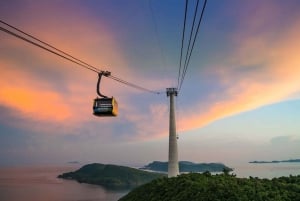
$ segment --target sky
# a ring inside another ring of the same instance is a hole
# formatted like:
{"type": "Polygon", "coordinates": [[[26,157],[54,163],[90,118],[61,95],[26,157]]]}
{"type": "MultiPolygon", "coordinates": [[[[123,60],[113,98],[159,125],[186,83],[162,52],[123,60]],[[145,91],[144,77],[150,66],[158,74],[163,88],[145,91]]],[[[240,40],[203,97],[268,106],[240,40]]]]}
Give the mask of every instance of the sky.
{"type": "MultiPolygon", "coordinates": [[[[54,0],[8,0],[0,2],[0,19],[102,70],[108,70],[114,76],[152,90],[162,92],[158,95],[135,89],[104,77],[101,82],[101,92],[108,96],[114,96],[119,104],[119,117],[101,118],[92,115],[92,106],[96,93],[97,74],[23,41],[1,31],[0,38],[0,166],[15,166],[45,164],[65,164],[70,161],[78,161],[84,164],[94,162],[124,165],[145,165],[152,161],[167,161],[168,157],[169,100],[166,95],[166,88],[177,86],[185,4],[184,0],[74,0],[70,1],[54,0]]],[[[176,99],[176,118],[178,139],[179,159],[197,162],[221,162],[227,164],[245,163],[254,160],[280,160],[300,158],[300,54],[300,0],[253,0],[249,1],[231,0],[222,1],[208,0],[193,52],[182,87],[176,99]]],[[[189,1],[186,29],[190,30],[196,1],[189,1]]]]}

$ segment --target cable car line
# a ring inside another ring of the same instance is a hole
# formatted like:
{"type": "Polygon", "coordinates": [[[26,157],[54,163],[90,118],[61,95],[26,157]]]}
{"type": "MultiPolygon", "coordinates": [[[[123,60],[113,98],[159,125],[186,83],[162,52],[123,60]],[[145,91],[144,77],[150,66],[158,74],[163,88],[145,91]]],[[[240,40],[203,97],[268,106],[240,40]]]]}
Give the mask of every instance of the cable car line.
{"type": "Polygon", "coordinates": [[[51,45],[50,44],[43,41],[34,36],[23,31],[5,22],[1,20],[0,21],[0,22],[17,31],[37,41],[57,51],[68,56],[68,57],[72,57],[71,58],[88,66],[96,71],[98,71],[98,69],[88,64],[81,60],[76,58],[69,54],[51,45]]]}
{"type": "Polygon", "coordinates": [[[181,45],[180,61],[178,76],[177,83],[177,89],[179,85],[179,79],[181,74],[182,62],[183,47],[184,45],[185,32],[186,24],[187,8],[188,6],[188,0],[186,0],[185,8],[184,21],[182,36],[181,45]]]}
{"type": "MultiPolygon", "coordinates": [[[[198,23],[195,35],[194,34],[193,42],[192,46],[189,52],[187,51],[186,57],[185,62],[186,60],[182,75],[181,80],[181,81],[178,87],[178,88],[180,92],[181,86],[182,88],[183,81],[185,77],[190,60],[194,47],[195,43],[198,33],[200,25],[202,21],[204,11],[206,6],[207,0],[205,0],[198,23]]],[[[191,39],[192,32],[191,30],[191,34],[190,37],[191,39]]],[[[197,1],[197,5],[198,7],[198,3],[197,1]]],[[[195,14],[196,16],[196,11],[195,14]]],[[[192,29],[193,31],[193,26],[192,29]]],[[[194,24],[193,25],[194,27],[194,24]]],[[[190,46],[190,43],[189,44],[190,46]]]]}
{"type": "Polygon", "coordinates": [[[0,27],[0,30],[4,32],[31,44],[35,46],[45,50],[51,53],[60,57],[76,64],[82,67],[92,71],[98,74],[99,73],[104,73],[103,75],[114,80],[119,82],[123,84],[137,89],[155,94],[161,94],[161,92],[154,91],[129,82],[117,77],[113,76],[110,74],[105,74],[106,71],[101,70],[69,54],[41,40],[36,37],[21,30],[1,20],[0,21],[1,23],[29,37],[35,40],[39,42],[37,42],[33,41],[19,34],[7,29],[3,27],[0,27]],[[45,45],[49,47],[47,47],[43,46],[45,45]]]}
{"type": "Polygon", "coordinates": [[[185,57],[184,66],[181,79],[181,83],[183,81],[185,73],[186,73],[187,63],[188,56],[191,51],[190,46],[191,48],[191,41],[194,31],[196,17],[198,12],[199,0],[197,0],[195,9],[194,14],[193,20],[190,33],[189,36],[188,46],[187,49],[185,57]]]}
{"type": "MultiPolygon", "coordinates": [[[[186,55],[184,68],[182,72],[180,81],[177,88],[178,88],[178,91],[180,91],[186,74],[188,66],[189,66],[190,59],[193,51],[196,40],[199,30],[203,17],[204,12],[206,7],[207,1],[208,0],[205,0],[203,5],[199,21],[198,22],[197,29],[196,27],[196,32],[194,36],[192,46],[189,52],[187,49],[187,53],[186,55]]],[[[190,37],[191,39],[192,32],[191,30],[191,34],[190,37]]],[[[195,18],[196,13],[196,11],[194,16],[195,18]]],[[[197,1],[197,5],[198,7],[198,3],[197,1]]],[[[194,22],[193,25],[194,27],[194,22]]],[[[192,29],[193,31],[193,26],[192,29]]],[[[180,78],[180,73],[179,76],[180,78]]]]}
{"type": "MultiPolygon", "coordinates": [[[[207,0],[205,0],[201,13],[201,14],[197,27],[196,32],[194,37],[192,46],[187,62],[185,70],[183,75],[183,79],[184,79],[185,75],[186,75],[187,67],[189,64],[193,49],[194,49],[194,47],[197,37],[199,31],[200,25],[202,21],[204,12],[206,6],[207,0]]],[[[182,83],[183,81],[182,79],[182,83]]],[[[181,89],[181,86],[180,87],[181,89]]]]}
{"type": "Polygon", "coordinates": [[[6,29],[2,27],[0,27],[0,31],[1,29],[2,31],[14,36],[22,40],[31,44],[47,51],[58,56],[74,63],[81,66],[86,68],[97,73],[98,73],[98,71],[94,69],[87,66],[83,65],[79,62],[69,58],[68,57],[58,53],[50,49],[39,44],[24,37],[12,32],[11,31],[6,29]]]}
{"type": "Polygon", "coordinates": [[[134,88],[145,91],[150,92],[148,93],[158,94],[158,95],[162,93],[162,92],[155,91],[151,90],[148,89],[137,85],[126,81],[125,80],[121,80],[121,79],[111,75],[107,77],[110,78],[114,80],[129,86],[133,88],[134,88]]]}

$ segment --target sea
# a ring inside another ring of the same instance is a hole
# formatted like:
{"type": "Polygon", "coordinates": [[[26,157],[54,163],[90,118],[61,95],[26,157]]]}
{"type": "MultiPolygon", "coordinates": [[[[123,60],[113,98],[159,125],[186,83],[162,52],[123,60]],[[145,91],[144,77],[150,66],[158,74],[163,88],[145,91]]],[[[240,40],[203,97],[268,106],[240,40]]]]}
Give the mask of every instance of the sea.
{"type": "MultiPolygon", "coordinates": [[[[63,173],[77,170],[80,166],[72,166],[68,165],[64,166],[51,166],[20,167],[0,168],[0,200],[3,201],[116,201],[129,192],[128,190],[118,191],[114,191],[105,189],[100,186],[80,183],[70,180],[66,180],[57,178],[58,175],[63,173]]],[[[263,178],[268,178],[270,179],[276,177],[294,175],[300,175],[300,163],[274,163],[258,164],[244,163],[246,164],[231,165],[234,169],[234,173],[238,177],[250,177],[248,176],[263,178]]]]}

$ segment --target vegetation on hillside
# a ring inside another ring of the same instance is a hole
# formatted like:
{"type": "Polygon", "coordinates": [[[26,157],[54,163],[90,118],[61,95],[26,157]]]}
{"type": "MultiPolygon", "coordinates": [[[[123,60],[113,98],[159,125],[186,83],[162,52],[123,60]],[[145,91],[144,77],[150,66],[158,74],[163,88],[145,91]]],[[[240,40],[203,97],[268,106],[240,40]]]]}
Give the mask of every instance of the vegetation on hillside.
{"type": "Polygon", "coordinates": [[[212,175],[208,172],[201,174],[197,173],[183,174],[177,177],[171,178],[162,177],[135,189],[118,201],[185,201],[189,200],[196,201],[300,201],[300,175],[298,176],[283,177],[271,179],[262,179],[250,177],[251,178],[236,178],[235,176],[227,174],[212,175]]]}
{"type": "Polygon", "coordinates": [[[153,173],[127,167],[114,165],[107,165],[95,163],[93,164],[89,164],[84,166],[78,170],[74,172],[64,173],[58,176],[58,178],[68,179],[72,179],[82,183],[101,185],[104,187],[112,189],[127,188],[132,188],[149,182],[157,178],[165,176],[164,174],[153,173]]]}

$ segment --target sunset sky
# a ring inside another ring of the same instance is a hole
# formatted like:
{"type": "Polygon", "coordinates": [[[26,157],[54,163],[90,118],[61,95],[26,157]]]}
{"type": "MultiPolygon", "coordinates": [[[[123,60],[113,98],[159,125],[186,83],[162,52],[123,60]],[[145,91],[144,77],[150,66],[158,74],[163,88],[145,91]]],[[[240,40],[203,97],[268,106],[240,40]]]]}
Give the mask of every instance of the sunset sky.
{"type": "MultiPolygon", "coordinates": [[[[94,162],[128,165],[144,165],[154,160],[167,161],[168,155],[168,119],[169,101],[165,92],[167,87],[175,87],[177,83],[184,14],[185,0],[74,0],[70,1],[54,0],[5,0],[0,2],[0,19],[102,70],[111,71],[112,75],[152,90],[164,92],[158,95],[135,89],[104,77],[101,83],[101,91],[108,96],[114,96],[119,104],[119,116],[110,118],[100,118],[92,115],[92,103],[96,95],[97,74],[16,38],[0,30],[0,166],[12,166],[38,164],[65,164],[69,161],[79,161],[84,164],[94,162]]],[[[300,0],[251,0],[247,1],[233,0],[208,0],[202,23],[184,82],[176,100],[176,112],[179,153],[179,159],[197,162],[221,162],[228,164],[247,162],[253,160],[279,160],[300,158],[300,0]]],[[[189,0],[187,31],[189,30],[196,1],[189,0]]],[[[1,27],[8,27],[0,23],[1,27]]]]}

